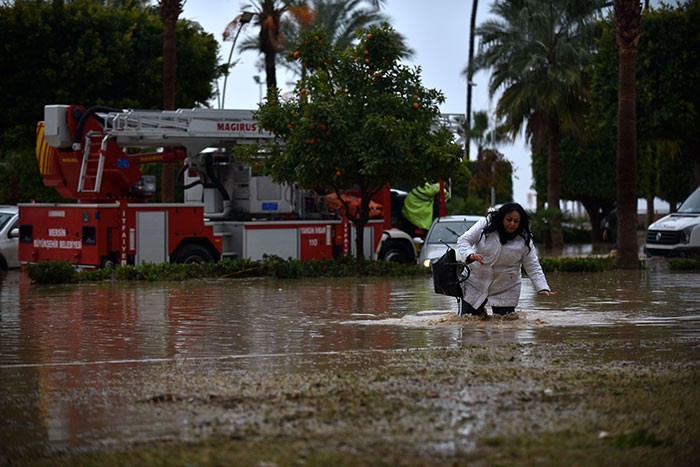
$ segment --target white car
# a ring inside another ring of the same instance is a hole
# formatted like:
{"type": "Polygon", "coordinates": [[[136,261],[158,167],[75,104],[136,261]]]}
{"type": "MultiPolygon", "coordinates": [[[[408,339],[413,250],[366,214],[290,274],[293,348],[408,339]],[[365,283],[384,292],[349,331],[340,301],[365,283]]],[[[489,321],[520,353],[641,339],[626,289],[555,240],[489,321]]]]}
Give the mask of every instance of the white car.
{"type": "Polygon", "coordinates": [[[0,270],[19,267],[18,254],[18,239],[19,235],[18,226],[18,221],[19,215],[17,206],[0,206],[0,270]]]}
{"type": "Polygon", "coordinates": [[[677,211],[662,218],[651,224],[647,230],[645,250],[647,256],[664,256],[668,257],[679,256],[688,256],[700,253],[700,186],[680,205],[677,211]]]}
{"type": "MultiPolygon", "coordinates": [[[[465,215],[451,215],[435,219],[424,240],[419,257],[419,264],[427,268],[430,268],[430,260],[441,257],[447,249],[447,245],[456,250],[457,239],[478,221],[483,216],[465,215]]],[[[461,257],[457,251],[457,260],[462,261],[461,257]]]]}

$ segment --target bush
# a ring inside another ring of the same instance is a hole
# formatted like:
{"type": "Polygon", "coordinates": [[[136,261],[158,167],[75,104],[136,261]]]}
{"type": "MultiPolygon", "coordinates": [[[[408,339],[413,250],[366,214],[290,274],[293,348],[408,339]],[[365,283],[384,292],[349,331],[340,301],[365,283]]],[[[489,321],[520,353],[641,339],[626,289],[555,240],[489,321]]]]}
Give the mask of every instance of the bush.
{"type": "Polygon", "coordinates": [[[286,260],[276,256],[265,256],[260,262],[247,259],[225,259],[215,263],[211,262],[184,264],[161,263],[157,264],[147,263],[140,266],[130,265],[107,269],[77,271],[74,265],[63,262],[45,262],[28,265],[26,270],[31,280],[36,284],[90,282],[106,280],[131,281],[181,281],[200,278],[271,277],[287,279],[315,277],[382,276],[401,276],[425,274],[423,270],[415,265],[405,265],[392,262],[368,260],[358,260],[350,256],[328,260],[320,260],[302,261],[290,259],[286,260]]]}
{"type": "MultiPolygon", "coordinates": [[[[92,282],[105,280],[128,281],[182,281],[192,279],[221,278],[270,277],[282,279],[325,277],[380,277],[425,276],[427,269],[412,265],[406,265],[388,261],[358,260],[349,256],[326,260],[301,261],[293,259],[285,259],[275,256],[265,256],[260,262],[247,259],[225,259],[218,262],[183,264],[162,263],[158,264],[149,263],[139,266],[130,265],[107,269],[77,271],[74,266],[63,262],[45,262],[27,265],[26,270],[31,280],[38,284],[51,284],[85,282],[92,282]]],[[[598,272],[616,269],[616,257],[566,257],[564,258],[541,258],[540,262],[545,272],[598,272]]],[[[681,265],[678,269],[700,269],[700,259],[689,259],[677,260],[681,265]]]]}
{"type": "Polygon", "coordinates": [[[540,258],[540,262],[544,271],[549,272],[598,272],[616,269],[616,259],[613,257],[563,257],[561,258],[540,258]]]}
{"type": "Polygon", "coordinates": [[[669,259],[669,269],[673,271],[700,271],[700,254],[695,256],[669,259]]]}
{"type": "Polygon", "coordinates": [[[26,266],[26,271],[32,282],[44,284],[61,284],[78,282],[79,273],[74,266],[66,262],[41,262],[34,264],[30,264],[26,266]]]}

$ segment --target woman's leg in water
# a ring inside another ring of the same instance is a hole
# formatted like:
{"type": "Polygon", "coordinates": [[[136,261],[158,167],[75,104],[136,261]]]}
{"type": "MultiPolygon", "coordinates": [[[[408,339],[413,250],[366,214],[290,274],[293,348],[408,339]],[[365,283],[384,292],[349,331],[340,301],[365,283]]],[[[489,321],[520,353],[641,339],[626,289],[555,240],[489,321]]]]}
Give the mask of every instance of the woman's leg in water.
{"type": "Polygon", "coordinates": [[[493,306],[492,309],[494,315],[498,315],[503,316],[515,313],[515,307],[501,307],[493,306]]]}
{"type": "Polygon", "coordinates": [[[462,299],[461,302],[462,302],[460,314],[459,316],[470,315],[478,316],[481,315],[486,314],[485,307],[487,300],[486,300],[480,305],[478,309],[476,309],[471,305],[462,299]]]}

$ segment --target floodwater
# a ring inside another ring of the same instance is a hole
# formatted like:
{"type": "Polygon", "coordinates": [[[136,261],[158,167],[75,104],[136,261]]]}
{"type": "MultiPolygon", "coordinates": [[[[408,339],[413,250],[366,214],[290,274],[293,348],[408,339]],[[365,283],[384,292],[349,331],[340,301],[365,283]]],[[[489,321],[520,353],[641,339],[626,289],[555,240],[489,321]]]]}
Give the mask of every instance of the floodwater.
{"type": "Polygon", "coordinates": [[[140,433],[148,431],[152,437],[172,429],[164,419],[157,424],[119,401],[126,396],[119,389],[131,385],[151,366],[167,362],[227,361],[250,371],[264,371],[263,360],[284,359],[285,363],[321,362],[329,356],[352,351],[381,353],[403,349],[444,348],[484,344],[525,344],[558,341],[603,341],[620,349],[620,358],[634,360],[636,348],[648,340],[700,342],[700,274],[670,272],[660,259],[642,272],[570,273],[549,274],[548,279],[558,296],[537,297],[528,280],[524,280],[517,320],[456,318],[456,299],[433,294],[430,277],[343,279],[285,280],[261,279],[192,281],[177,283],[108,283],[50,286],[34,286],[17,270],[0,274],[0,453],[71,449],[139,438],[140,433]]]}

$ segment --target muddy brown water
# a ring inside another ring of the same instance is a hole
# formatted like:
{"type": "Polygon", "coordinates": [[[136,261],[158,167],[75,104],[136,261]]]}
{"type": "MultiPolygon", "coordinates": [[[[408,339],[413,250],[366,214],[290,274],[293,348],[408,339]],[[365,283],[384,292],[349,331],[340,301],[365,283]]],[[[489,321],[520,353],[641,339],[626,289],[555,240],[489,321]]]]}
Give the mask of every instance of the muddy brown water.
{"type": "MultiPolygon", "coordinates": [[[[456,317],[456,300],[433,293],[430,278],[394,278],[283,280],[262,279],[193,281],[178,283],[109,283],[51,286],[32,286],[25,276],[14,270],[0,275],[0,448],[6,452],[66,449],[100,446],[132,440],[147,432],[152,439],[177,431],[183,421],[164,417],[156,422],[143,416],[137,406],[122,402],[132,400],[141,375],[162,362],[222,362],[250,372],[265,371],[271,366],[322,364],[329,356],[353,352],[390,352],[403,349],[444,348],[488,344],[532,344],[557,341],[599,341],[616,350],[603,357],[633,361],[644,341],[700,341],[700,274],[669,272],[661,260],[642,272],[571,273],[549,274],[548,279],[559,295],[545,298],[536,296],[528,280],[524,280],[517,320],[465,320],[456,317]]],[[[139,394],[166,394],[161,388],[139,394]]],[[[661,359],[668,348],[653,349],[661,359]]]]}

